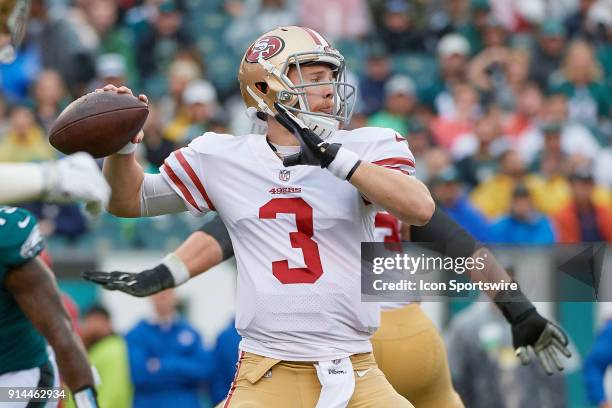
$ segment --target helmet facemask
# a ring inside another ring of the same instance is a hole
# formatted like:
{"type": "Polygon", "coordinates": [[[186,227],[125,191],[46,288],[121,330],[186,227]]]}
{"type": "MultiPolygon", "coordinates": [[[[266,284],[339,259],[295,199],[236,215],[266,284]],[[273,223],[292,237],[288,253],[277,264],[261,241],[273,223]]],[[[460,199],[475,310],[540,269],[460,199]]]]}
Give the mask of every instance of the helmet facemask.
{"type": "Polygon", "coordinates": [[[323,138],[328,137],[343,124],[349,123],[355,105],[356,87],[346,81],[346,69],[344,59],[338,52],[329,48],[320,51],[290,54],[280,70],[284,74],[279,77],[285,89],[277,93],[277,102],[285,107],[301,119],[312,130],[323,138]],[[331,86],[333,90],[332,113],[313,112],[308,102],[307,93],[308,88],[320,87],[323,86],[331,86]],[[329,65],[334,74],[332,81],[322,81],[314,83],[307,83],[302,73],[302,66],[317,65],[329,65]],[[292,67],[296,72],[300,82],[294,83],[286,76],[292,67]]]}

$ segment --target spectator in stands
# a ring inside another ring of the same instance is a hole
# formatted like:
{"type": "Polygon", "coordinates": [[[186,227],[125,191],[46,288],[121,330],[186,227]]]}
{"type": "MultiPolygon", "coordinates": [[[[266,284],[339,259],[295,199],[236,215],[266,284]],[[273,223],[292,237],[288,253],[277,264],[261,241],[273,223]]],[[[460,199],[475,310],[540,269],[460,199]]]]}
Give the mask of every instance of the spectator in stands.
{"type": "Polygon", "coordinates": [[[214,351],[215,363],[215,368],[211,380],[211,399],[214,406],[225,399],[229,391],[236,372],[236,365],[238,361],[239,352],[238,348],[241,338],[236,329],[233,318],[230,324],[218,335],[214,351]]]}
{"type": "Polygon", "coordinates": [[[544,98],[541,88],[534,82],[528,82],[519,90],[516,99],[515,109],[507,113],[507,115],[504,120],[503,131],[515,148],[529,133],[537,132],[544,105],[544,98]]]}
{"type": "Polygon", "coordinates": [[[168,157],[177,147],[174,143],[164,137],[163,129],[163,125],[161,121],[161,116],[157,105],[149,103],[149,114],[146,122],[144,126],[144,130],[146,137],[143,142],[144,148],[144,157],[148,164],[147,172],[154,173],[159,172],[159,168],[163,163],[166,157],[168,157]]]}
{"type": "Polygon", "coordinates": [[[182,24],[183,14],[174,0],[164,0],[159,5],[156,13],[153,13],[153,18],[141,29],[136,37],[136,61],[139,72],[143,81],[147,81],[151,78],[157,75],[163,75],[167,70],[177,53],[182,49],[189,48],[193,45],[193,39],[187,31],[186,26],[182,24]]]}
{"type": "Polygon", "coordinates": [[[469,2],[470,6],[470,18],[459,27],[459,31],[469,42],[471,55],[477,55],[484,47],[484,43],[483,39],[487,24],[491,15],[491,5],[489,0],[472,0],[469,2]]]}
{"type": "Polygon", "coordinates": [[[567,29],[568,35],[570,38],[579,37],[583,37],[587,34],[586,23],[589,10],[595,2],[595,0],[578,0],[578,7],[575,12],[568,16],[565,21],[565,25],[567,29]]]}
{"type": "Polygon", "coordinates": [[[590,45],[584,41],[575,41],[569,47],[561,71],[562,78],[557,82],[551,83],[551,90],[562,93],[568,98],[569,112],[569,119],[594,129],[598,126],[599,119],[608,117],[612,103],[609,90],[602,81],[602,70],[590,45]]]}
{"type": "Polygon", "coordinates": [[[11,110],[10,117],[10,126],[7,134],[0,142],[0,162],[5,161],[10,161],[23,162],[51,160],[55,158],[55,151],[50,145],[43,130],[35,121],[34,115],[30,109],[24,106],[16,106],[11,110]]]}
{"type": "Polygon", "coordinates": [[[360,79],[359,86],[359,111],[365,115],[370,115],[382,109],[384,102],[384,87],[391,75],[391,59],[385,44],[374,42],[369,46],[366,64],[363,75],[360,79]]]}
{"type": "Polygon", "coordinates": [[[33,89],[34,109],[37,122],[41,125],[45,134],[49,134],[49,130],[61,112],[67,105],[69,101],[65,85],[58,72],[51,70],[43,70],[39,75],[33,89]]]}
{"type": "MultiPolygon", "coordinates": [[[[568,119],[568,107],[567,98],[561,94],[553,94],[546,99],[545,108],[542,117],[543,122],[562,124],[561,133],[561,147],[563,152],[572,158],[572,161],[583,162],[589,162],[595,158],[601,150],[601,146],[588,128],[581,124],[568,119]]],[[[526,162],[532,162],[538,153],[542,150],[544,142],[544,138],[541,131],[536,131],[528,134],[519,141],[518,140],[517,149],[526,162]]]]}
{"type": "Polygon", "coordinates": [[[573,172],[570,178],[572,194],[572,200],[554,216],[554,220],[560,243],[592,242],[601,241],[612,242],[612,201],[609,191],[595,186],[591,171],[585,168],[580,168],[573,172]]]}
{"type": "Polygon", "coordinates": [[[551,223],[545,216],[535,210],[527,187],[524,184],[520,183],[515,186],[512,196],[511,208],[509,213],[501,217],[491,225],[491,234],[492,240],[499,243],[532,244],[548,244],[553,243],[555,239],[551,223]]]}
{"type": "Polygon", "coordinates": [[[555,214],[568,204],[571,199],[571,191],[567,176],[570,172],[571,168],[571,162],[569,157],[561,150],[561,127],[559,123],[551,122],[553,123],[544,123],[541,130],[544,135],[544,147],[541,152],[532,163],[529,167],[531,171],[538,173],[538,177],[533,177],[531,188],[532,198],[537,204],[540,211],[549,216],[553,216],[555,214]]]}
{"type": "Polygon", "coordinates": [[[97,45],[96,47],[98,54],[117,54],[122,57],[124,66],[124,74],[126,81],[129,77],[131,84],[136,78],[136,64],[134,52],[134,39],[131,31],[119,25],[118,16],[118,6],[116,1],[110,0],[91,0],[83,3],[83,8],[88,22],[95,32],[97,45]]]}
{"type": "Polygon", "coordinates": [[[427,172],[427,166],[425,165],[426,157],[433,144],[432,137],[426,126],[419,120],[415,120],[410,123],[407,136],[405,136],[408,141],[411,150],[415,158],[416,177],[420,180],[426,180],[429,178],[427,172]]]}
{"type": "Polygon", "coordinates": [[[128,408],[132,407],[132,387],[128,362],[127,344],[124,338],[114,333],[111,317],[107,309],[99,305],[94,305],[83,315],[81,329],[81,337],[87,350],[90,363],[95,367],[100,377],[100,383],[96,388],[98,401],[101,407],[128,408]]]}
{"type": "Polygon", "coordinates": [[[484,182],[496,173],[500,154],[508,147],[508,142],[501,132],[500,115],[491,109],[488,114],[479,120],[476,125],[473,133],[465,134],[459,137],[453,148],[453,155],[457,163],[456,165],[461,178],[471,189],[478,184],[484,182]]]}
{"type": "Polygon", "coordinates": [[[52,14],[48,8],[46,0],[34,0],[32,4],[29,27],[29,33],[30,39],[34,44],[44,67],[56,70],[62,77],[73,97],[79,97],[84,93],[87,85],[95,75],[95,62],[93,52],[80,39],[73,24],[61,13],[52,14]]]}
{"type": "Polygon", "coordinates": [[[592,346],[591,350],[585,359],[583,367],[583,373],[588,399],[591,404],[600,408],[608,408],[612,407],[612,396],[605,397],[604,380],[607,369],[612,366],[612,319],[609,319],[604,325],[599,332],[592,346]]]}
{"type": "Polygon", "coordinates": [[[118,87],[127,85],[127,66],[124,57],[120,54],[110,53],[112,54],[104,54],[99,56],[97,60],[96,71],[97,69],[97,76],[96,80],[90,89],[102,88],[105,84],[112,84],[118,87]]]}
{"type": "Polygon", "coordinates": [[[511,50],[505,47],[488,47],[471,60],[468,69],[470,81],[482,93],[484,100],[484,104],[494,103],[506,111],[514,110],[519,92],[524,87],[528,77],[529,69],[529,54],[524,50],[511,50]]]}
{"type": "Polygon", "coordinates": [[[467,67],[467,63],[470,51],[470,46],[466,38],[454,32],[443,37],[439,42],[437,46],[438,66],[439,71],[438,76],[434,81],[423,93],[422,98],[424,103],[429,106],[432,110],[440,115],[447,116],[453,114],[455,110],[452,93],[452,90],[455,85],[466,81],[467,67]]]}
{"type": "Polygon", "coordinates": [[[183,95],[189,83],[202,78],[202,69],[196,61],[188,58],[176,57],[169,67],[168,74],[168,91],[159,100],[159,106],[162,124],[167,125],[172,121],[179,118],[187,122],[187,110],[183,104],[183,95]]]}
{"type": "Polygon", "coordinates": [[[536,82],[542,89],[547,89],[549,84],[549,78],[561,65],[566,46],[566,40],[565,38],[566,32],[561,22],[554,20],[546,20],[541,26],[537,40],[537,44],[532,51],[530,71],[530,78],[536,82]]]}
{"type": "MultiPolygon", "coordinates": [[[[234,9],[233,19],[225,33],[225,41],[234,49],[237,54],[242,55],[244,51],[260,34],[271,30],[279,26],[288,25],[296,25],[298,19],[297,0],[246,0],[243,2],[231,0],[226,2],[233,5],[234,9]]],[[[316,13],[323,19],[325,16],[320,13],[316,13]]]]}
{"type": "Polygon", "coordinates": [[[414,116],[417,103],[415,85],[410,77],[403,75],[395,75],[387,81],[384,88],[385,94],[385,102],[384,109],[372,115],[368,121],[368,126],[383,127],[393,129],[401,135],[406,136],[411,123],[415,120],[414,116]]]}
{"type": "Polygon", "coordinates": [[[467,1],[461,0],[449,0],[451,1],[433,2],[428,2],[429,10],[429,14],[426,20],[428,25],[427,27],[428,33],[427,46],[429,52],[435,52],[435,47],[441,38],[451,33],[457,32],[465,26],[470,21],[475,20],[471,15],[470,5],[467,1]]]}
{"type": "Polygon", "coordinates": [[[477,186],[472,192],[470,197],[474,206],[484,213],[490,220],[506,214],[510,210],[512,194],[516,183],[524,181],[525,175],[525,168],[524,163],[516,151],[508,150],[500,156],[499,172],[477,186]]]}
{"type": "Polygon", "coordinates": [[[178,301],[173,288],[151,296],[156,316],[151,320],[144,320],[137,324],[126,336],[132,381],[134,386],[134,408],[179,407],[183,408],[200,407],[198,392],[204,382],[208,380],[215,368],[212,354],[204,349],[200,335],[189,323],[179,316],[176,309],[178,301]]]}
{"type": "Polygon", "coordinates": [[[606,0],[597,0],[595,4],[589,9],[588,23],[589,31],[594,32],[593,37],[595,37],[594,44],[597,48],[597,55],[599,62],[602,66],[605,77],[609,79],[612,78],[612,9],[606,0]]]}
{"type": "Polygon", "coordinates": [[[421,167],[421,173],[425,175],[421,180],[426,183],[427,183],[439,175],[453,163],[449,154],[446,150],[439,147],[432,147],[425,152],[424,156],[420,159],[421,167]]]}
{"type": "Polygon", "coordinates": [[[333,43],[338,39],[345,39],[358,40],[363,38],[371,31],[371,19],[369,6],[366,0],[329,0],[325,2],[325,8],[321,7],[321,2],[318,0],[301,0],[299,4],[300,25],[311,28],[320,33],[333,43]]]}
{"type": "Polygon", "coordinates": [[[486,242],[490,241],[488,220],[471,204],[462,185],[457,171],[452,167],[448,167],[430,181],[430,187],[432,195],[437,205],[450,215],[454,220],[465,228],[479,241],[486,242]]]}
{"type": "Polygon", "coordinates": [[[425,52],[425,35],[416,26],[411,15],[413,13],[410,6],[409,2],[405,0],[387,0],[384,7],[382,19],[382,24],[377,30],[376,34],[379,40],[384,43],[392,54],[396,54],[402,52],[425,52]]]}
{"type": "Polygon", "coordinates": [[[207,123],[215,114],[217,107],[217,96],[214,86],[207,81],[200,80],[191,82],[184,91],[183,96],[183,102],[187,112],[186,122],[181,118],[177,118],[166,127],[165,132],[165,137],[169,140],[178,145],[186,144],[194,138],[203,134],[206,130],[207,123]]]}
{"type": "Polygon", "coordinates": [[[538,365],[522,365],[514,352],[511,333],[502,314],[495,308],[493,303],[481,299],[460,312],[452,319],[445,338],[447,346],[453,384],[467,408],[509,408],[513,407],[530,408],[567,408],[565,393],[565,378],[558,374],[549,377],[538,365]]]}
{"type": "Polygon", "coordinates": [[[467,83],[456,83],[452,89],[452,97],[444,111],[439,114],[431,123],[430,128],[435,141],[437,144],[446,149],[451,149],[460,136],[471,131],[476,122],[481,115],[481,110],[478,93],[467,83]]]}

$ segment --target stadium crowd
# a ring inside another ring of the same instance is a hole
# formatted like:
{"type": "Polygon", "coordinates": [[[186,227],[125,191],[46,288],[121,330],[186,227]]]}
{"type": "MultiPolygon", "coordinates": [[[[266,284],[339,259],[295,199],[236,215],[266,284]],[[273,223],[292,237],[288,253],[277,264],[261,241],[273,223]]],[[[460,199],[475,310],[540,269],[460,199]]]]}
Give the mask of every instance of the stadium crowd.
{"type": "MultiPolygon", "coordinates": [[[[344,54],[359,94],[351,126],[388,126],[407,139],[416,158],[417,177],[428,184],[437,203],[481,241],[511,243],[573,243],[612,240],[612,3],[608,0],[326,0],[324,9],[317,0],[33,0],[27,36],[15,62],[0,68],[0,161],[44,161],[60,155],[48,144],[47,133],[60,112],[74,99],[107,83],[127,86],[150,97],[150,112],[138,157],[154,173],[170,153],[207,131],[245,135],[252,129],[235,81],[242,51],[261,33],[281,25],[305,25],[322,33],[344,54]]],[[[119,222],[108,216],[96,221],[85,217],[78,206],[34,203],[25,206],[39,216],[44,234],[73,246],[95,241],[107,231],[115,238],[111,244],[147,248],[154,244],[145,231],[151,221],[120,221],[133,232],[120,239],[108,225],[119,222]]],[[[113,334],[106,310],[93,308],[85,318],[101,332],[92,336],[96,342],[113,334]]],[[[145,360],[135,365],[134,348],[129,351],[134,385],[159,369],[159,362],[145,360]],[[133,367],[143,368],[137,379],[133,367]]],[[[143,322],[127,338],[128,343],[163,334],[166,328],[143,322]]],[[[212,380],[204,373],[193,374],[183,365],[187,383],[212,380]]],[[[197,332],[182,328],[189,341],[199,343],[197,332]]],[[[218,351],[218,358],[234,359],[231,348],[218,351]]],[[[171,230],[181,222],[180,216],[172,216],[166,229],[171,230]]],[[[213,359],[203,350],[192,350],[200,360],[213,359]]],[[[591,391],[593,403],[602,403],[600,391],[591,391]]],[[[112,353],[126,353],[122,346],[111,345],[112,353]]],[[[229,329],[227,342],[233,344],[236,334],[229,329]]],[[[600,344],[600,355],[610,351],[600,344]]]]}
{"type": "MultiPolygon", "coordinates": [[[[141,159],[154,172],[169,153],[206,131],[244,134],[251,130],[234,81],[240,55],[257,34],[280,24],[299,24],[313,27],[328,36],[345,55],[360,93],[352,125],[390,127],[407,138],[417,159],[417,177],[429,183],[437,202],[480,239],[489,242],[561,242],[612,241],[612,207],[609,190],[612,186],[612,123],[609,116],[612,105],[612,10],[608,1],[581,0],[577,2],[454,0],[432,2],[337,0],[328,2],[325,14],[315,1],[254,0],[164,1],[34,0],[25,44],[15,63],[0,68],[2,96],[0,103],[0,161],[41,161],[58,155],[45,138],[55,118],[73,99],[106,83],[125,84],[148,95],[152,101],[141,159]]],[[[74,240],[88,232],[88,223],[73,206],[32,205],[48,233],[74,240]]]]}

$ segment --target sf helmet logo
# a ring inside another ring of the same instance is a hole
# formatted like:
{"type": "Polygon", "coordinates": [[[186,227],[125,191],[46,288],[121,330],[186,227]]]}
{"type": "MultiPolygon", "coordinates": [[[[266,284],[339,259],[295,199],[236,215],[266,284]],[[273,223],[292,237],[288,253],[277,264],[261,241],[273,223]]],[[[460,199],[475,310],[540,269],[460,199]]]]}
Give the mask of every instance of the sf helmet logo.
{"type": "Polygon", "coordinates": [[[284,41],[280,38],[276,36],[266,36],[256,41],[249,49],[247,53],[246,60],[249,62],[253,63],[257,62],[260,57],[266,60],[271,58],[279,53],[284,47],[284,41]]]}

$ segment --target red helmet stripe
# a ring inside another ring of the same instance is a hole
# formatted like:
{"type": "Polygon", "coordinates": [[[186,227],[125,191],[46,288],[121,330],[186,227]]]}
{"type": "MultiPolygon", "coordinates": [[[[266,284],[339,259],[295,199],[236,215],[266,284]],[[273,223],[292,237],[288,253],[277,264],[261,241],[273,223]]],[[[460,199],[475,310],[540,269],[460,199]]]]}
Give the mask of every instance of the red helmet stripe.
{"type": "Polygon", "coordinates": [[[316,31],[306,27],[301,27],[310,35],[317,45],[329,46],[329,43],[318,33],[316,31]]]}

